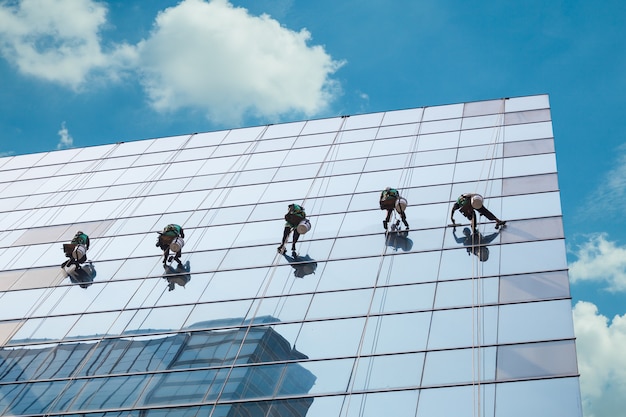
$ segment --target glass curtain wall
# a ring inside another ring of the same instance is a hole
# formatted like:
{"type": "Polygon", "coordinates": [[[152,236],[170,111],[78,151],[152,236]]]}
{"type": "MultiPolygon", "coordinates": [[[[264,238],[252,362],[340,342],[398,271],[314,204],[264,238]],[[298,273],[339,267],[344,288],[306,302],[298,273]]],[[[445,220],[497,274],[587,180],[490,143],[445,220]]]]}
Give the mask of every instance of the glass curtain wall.
{"type": "Polygon", "coordinates": [[[554,142],[548,96],[537,95],[269,125],[0,158],[0,415],[160,416],[267,416],[352,417],[390,415],[397,417],[469,416],[582,416],[554,142]],[[475,231],[461,212],[454,212],[457,227],[451,227],[451,211],[462,193],[479,193],[489,211],[507,223],[503,228],[479,213],[475,231]],[[292,254],[292,231],[284,254],[278,253],[289,204],[304,206],[311,228],[300,236],[292,254]],[[166,258],[156,240],[167,224],[179,224],[185,231],[180,265],[166,258]],[[67,258],[62,248],[80,230],[91,238],[86,261],[80,271],[60,267],[67,258]],[[387,232],[382,224],[388,213],[378,206],[384,188],[394,187],[406,201],[407,230],[398,211],[391,210],[387,232]]]}

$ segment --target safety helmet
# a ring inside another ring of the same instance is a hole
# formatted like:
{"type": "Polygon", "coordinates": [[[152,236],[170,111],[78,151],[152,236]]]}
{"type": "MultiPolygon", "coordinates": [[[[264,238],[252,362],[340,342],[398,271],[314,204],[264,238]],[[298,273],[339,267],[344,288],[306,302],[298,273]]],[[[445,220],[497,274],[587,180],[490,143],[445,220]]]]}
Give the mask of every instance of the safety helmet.
{"type": "Polygon", "coordinates": [[[389,186],[385,188],[385,191],[387,191],[391,190],[391,186],[390,188],[389,186]]]}
{"type": "Polygon", "coordinates": [[[478,210],[479,209],[483,207],[483,197],[480,195],[476,194],[471,197],[471,204],[473,208],[478,210]]]}

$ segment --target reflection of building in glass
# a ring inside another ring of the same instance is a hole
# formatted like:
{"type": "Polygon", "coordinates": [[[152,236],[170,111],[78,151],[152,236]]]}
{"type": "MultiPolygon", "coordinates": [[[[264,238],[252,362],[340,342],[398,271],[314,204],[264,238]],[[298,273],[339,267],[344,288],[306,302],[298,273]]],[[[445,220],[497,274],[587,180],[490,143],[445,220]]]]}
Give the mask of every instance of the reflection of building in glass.
{"type": "MultiPolygon", "coordinates": [[[[9,349],[0,351],[2,381],[20,381],[20,385],[9,385],[3,394],[4,414],[16,415],[37,414],[45,410],[55,413],[61,410],[126,409],[124,415],[138,409],[143,411],[138,415],[151,415],[150,409],[165,405],[180,405],[186,414],[190,406],[220,398],[236,401],[262,397],[271,398],[275,392],[285,395],[306,394],[315,382],[315,376],[298,364],[289,362],[308,358],[291,347],[287,341],[270,328],[264,326],[206,331],[194,329],[216,327],[214,322],[197,323],[185,332],[157,338],[104,338],[96,343],[74,343],[66,345],[9,349]],[[28,382],[34,380],[45,380],[46,382],[28,382]],[[103,373],[107,378],[96,378],[103,373]]],[[[228,416],[255,415],[305,416],[312,398],[296,398],[275,404],[268,402],[256,402],[253,406],[236,402],[229,407],[228,416]],[[250,415],[241,409],[254,410],[250,415]]]]}
{"type": "Polygon", "coordinates": [[[548,97],[539,95],[286,123],[0,158],[0,414],[112,416],[117,415],[220,416],[303,415],[310,417],[395,416],[582,416],[553,133],[548,97]],[[508,224],[496,233],[494,222],[479,218],[480,246],[449,226],[449,212],[460,194],[468,192],[481,193],[489,210],[508,224]],[[64,259],[61,247],[80,229],[92,238],[88,257],[97,273],[93,282],[74,282],[58,267],[64,259]],[[164,271],[161,252],[154,244],[155,233],[171,222],[185,227],[184,271],[164,271]],[[277,254],[288,204],[303,204],[313,227],[298,241],[298,259],[277,254]],[[386,186],[396,187],[407,200],[408,235],[385,234],[378,196],[386,186]]]}

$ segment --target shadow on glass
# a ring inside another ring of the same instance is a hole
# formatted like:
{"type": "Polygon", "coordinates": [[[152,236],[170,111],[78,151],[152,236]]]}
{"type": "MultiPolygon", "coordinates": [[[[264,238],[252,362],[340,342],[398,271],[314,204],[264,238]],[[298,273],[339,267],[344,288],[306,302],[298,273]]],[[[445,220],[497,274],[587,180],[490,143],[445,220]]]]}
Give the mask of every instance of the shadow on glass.
{"type": "Polygon", "coordinates": [[[164,274],[162,278],[168,280],[168,291],[174,291],[176,284],[184,288],[187,283],[191,280],[190,267],[190,262],[188,261],[183,264],[177,264],[176,269],[170,264],[164,264],[164,274]]]}

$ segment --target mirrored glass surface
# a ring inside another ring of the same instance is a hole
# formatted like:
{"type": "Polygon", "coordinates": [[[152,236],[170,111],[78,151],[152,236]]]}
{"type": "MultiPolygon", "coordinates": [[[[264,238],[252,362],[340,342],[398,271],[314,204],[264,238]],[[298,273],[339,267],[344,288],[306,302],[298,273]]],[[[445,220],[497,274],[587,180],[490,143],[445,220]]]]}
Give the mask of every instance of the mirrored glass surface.
{"type": "Polygon", "coordinates": [[[0,159],[0,254],[0,336],[1,414],[162,415],[190,415],[375,416],[561,415],[581,417],[573,326],[555,152],[547,95],[446,105],[193,134],[0,159]],[[489,211],[508,222],[504,229],[495,229],[495,222],[481,215],[475,232],[458,212],[459,227],[448,227],[453,203],[464,192],[481,192],[489,211]],[[80,270],[60,266],[68,259],[61,248],[81,228],[92,240],[80,270]],[[384,187],[395,187],[406,200],[407,231],[393,208],[387,226],[379,198],[384,187]],[[158,233],[171,223],[183,226],[185,235],[179,263],[172,248],[157,247],[158,233]],[[298,235],[284,224],[291,203],[303,205],[312,228],[298,235]],[[286,253],[276,251],[285,235],[286,253]]]}

